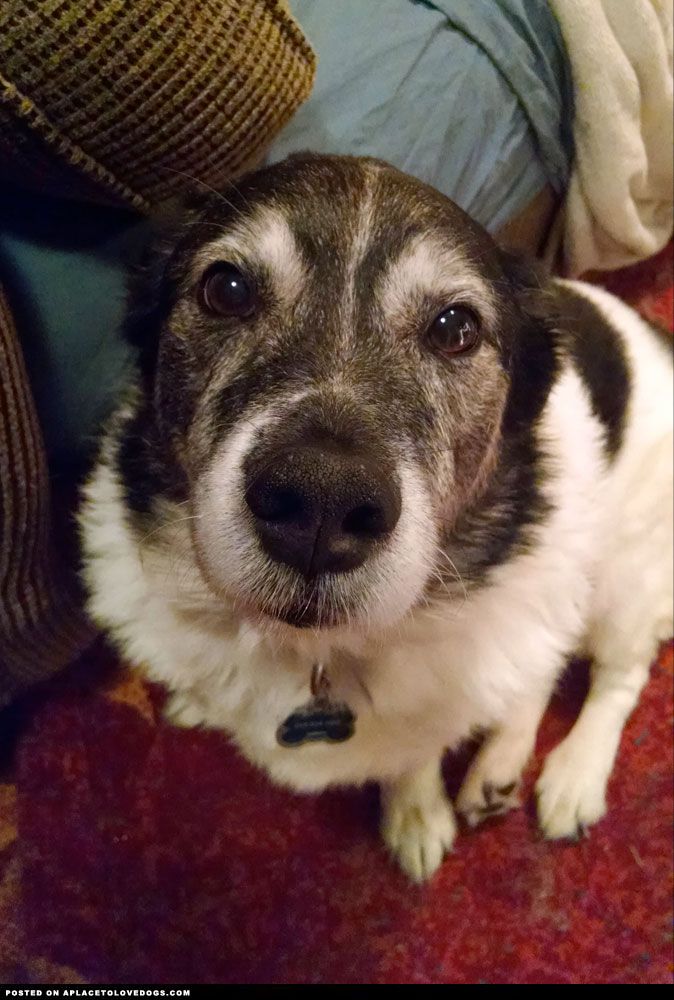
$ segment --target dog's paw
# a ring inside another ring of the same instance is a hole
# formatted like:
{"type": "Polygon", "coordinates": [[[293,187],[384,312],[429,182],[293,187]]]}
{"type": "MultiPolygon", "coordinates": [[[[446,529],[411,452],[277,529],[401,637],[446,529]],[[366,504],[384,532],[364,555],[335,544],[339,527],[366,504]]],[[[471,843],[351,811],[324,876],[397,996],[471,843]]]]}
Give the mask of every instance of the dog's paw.
{"type": "Polygon", "coordinates": [[[520,806],[519,792],[521,775],[531,749],[529,742],[520,738],[513,738],[511,734],[503,732],[488,736],[470,766],[463,783],[456,802],[457,809],[469,827],[474,827],[491,817],[501,815],[520,806]]]}
{"type": "Polygon", "coordinates": [[[432,800],[420,799],[415,803],[408,795],[391,796],[386,804],[382,824],[383,839],[403,870],[413,881],[420,883],[431,877],[439,867],[446,853],[451,850],[456,834],[456,823],[452,807],[443,792],[432,800]]]}
{"type": "Polygon", "coordinates": [[[519,790],[520,786],[519,777],[507,779],[500,777],[491,780],[479,767],[467,774],[456,802],[457,810],[469,827],[475,827],[489,818],[501,815],[520,806],[519,790]]]}
{"type": "Polygon", "coordinates": [[[606,787],[608,775],[594,766],[591,760],[581,758],[574,751],[574,746],[562,743],[547,757],[541,774],[536,785],[537,807],[539,827],[547,839],[559,839],[564,838],[577,839],[585,834],[588,828],[599,820],[606,811],[606,787]]]}

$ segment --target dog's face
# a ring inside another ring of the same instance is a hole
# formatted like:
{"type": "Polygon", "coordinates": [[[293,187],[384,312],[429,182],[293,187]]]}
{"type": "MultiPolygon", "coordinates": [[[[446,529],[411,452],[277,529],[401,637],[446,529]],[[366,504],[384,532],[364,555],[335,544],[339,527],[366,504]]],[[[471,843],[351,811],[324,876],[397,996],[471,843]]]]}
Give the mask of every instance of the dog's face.
{"type": "MultiPolygon", "coordinates": [[[[201,572],[213,591],[236,601],[240,608],[297,626],[385,628],[427,598],[438,580],[446,581],[451,531],[486,489],[499,458],[507,413],[514,410],[514,366],[521,355],[524,320],[504,258],[489,236],[444,196],[378,161],[306,156],[261,171],[193,209],[179,235],[160,256],[151,318],[161,325],[151,366],[152,407],[175,492],[190,502],[193,546],[201,572]]],[[[141,306],[134,319],[136,335],[147,336],[148,313],[141,306]]]]}

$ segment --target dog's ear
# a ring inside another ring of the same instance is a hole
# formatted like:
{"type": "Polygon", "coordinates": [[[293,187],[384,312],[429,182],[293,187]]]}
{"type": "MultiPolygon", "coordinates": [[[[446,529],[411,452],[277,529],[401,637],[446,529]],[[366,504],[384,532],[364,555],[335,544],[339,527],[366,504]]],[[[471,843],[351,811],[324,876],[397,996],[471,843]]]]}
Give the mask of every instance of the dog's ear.
{"type": "Polygon", "coordinates": [[[135,260],[130,263],[127,281],[127,309],[123,332],[125,339],[136,348],[141,372],[146,384],[151,384],[156,366],[159,337],[162,326],[173,304],[173,287],[170,278],[171,265],[191,225],[201,212],[203,199],[195,195],[189,199],[174,200],[165,203],[148,222],[135,260]]]}
{"type": "Polygon", "coordinates": [[[511,388],[504,418],[503,430],[507,433],[516,433],[531,426],[540,415],[557,376],[559,365],[557,348],[559,336],[557,331],[554,286],[544,265],[521,254],[500,250],[503,277],[513,305],[513,319],[514,325],[510,360],[511,388]]]}

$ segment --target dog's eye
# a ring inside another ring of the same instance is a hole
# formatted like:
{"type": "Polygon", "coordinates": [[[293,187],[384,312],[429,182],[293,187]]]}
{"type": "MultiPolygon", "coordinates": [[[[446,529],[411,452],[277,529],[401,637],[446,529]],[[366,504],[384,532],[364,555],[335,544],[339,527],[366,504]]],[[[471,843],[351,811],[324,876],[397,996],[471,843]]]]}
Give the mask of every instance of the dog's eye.
{"type": "Polygon", "coordinates": [[[436,351],[444,355],[456,355],[468,352],[476,346],[479,338],[480,329],[478,317],[468,308],[459,305],[450,307],[439,314],[429,327],[426,336],[431,347],[436,351]]]}
{"type": "Polygon", "coordinates": [[[203,276],[200,288],[200,299],[203,307],[213,315],[247,318],[255,311],[257,300],[253,287],[239,269],[227,262],[218,262],[210,267],[203,276]]]}

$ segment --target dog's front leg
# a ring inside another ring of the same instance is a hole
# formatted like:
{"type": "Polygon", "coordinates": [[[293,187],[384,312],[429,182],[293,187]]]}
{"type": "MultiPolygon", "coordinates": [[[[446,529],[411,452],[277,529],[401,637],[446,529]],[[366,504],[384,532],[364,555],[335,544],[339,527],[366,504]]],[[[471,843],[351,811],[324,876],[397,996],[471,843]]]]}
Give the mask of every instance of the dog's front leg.
{"type": "Polygon", "coordinates": [[[547,688],[514,707],[502,724],[494,728],[486,737],[469,768],[456,801],[457,811],[472,828],[492,816],[504,813],[520,805],[519,795],[521,775],[533,753],[539,724],[549,700],[550,693],[547,688]]]}
{"type": "Polygon", "coordinates": [[[456,833],[456,823],[453,810],[445,792],[439,760],[434,760],[419,770],[406,774],[395,781],[382,784],[381,789],[382,819],[382,834],[385,842],[406,874],[417,883],[427,879],[437,870],[446,852],[451,849],[456,833]]]}

